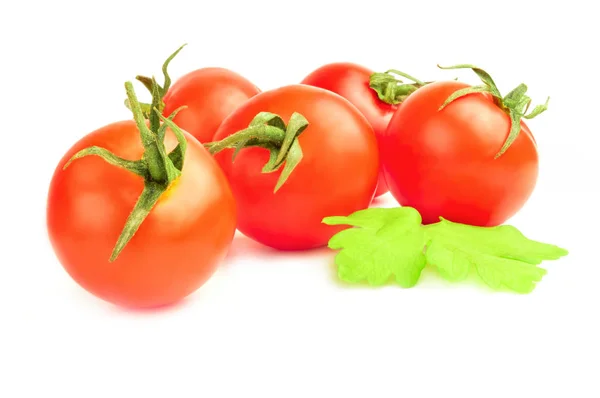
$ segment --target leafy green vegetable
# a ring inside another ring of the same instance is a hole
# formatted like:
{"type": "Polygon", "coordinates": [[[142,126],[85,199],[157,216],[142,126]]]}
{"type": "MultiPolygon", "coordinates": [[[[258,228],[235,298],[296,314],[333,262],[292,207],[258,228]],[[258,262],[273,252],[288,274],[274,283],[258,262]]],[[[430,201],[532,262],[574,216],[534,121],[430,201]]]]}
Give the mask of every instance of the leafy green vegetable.
{"type": "Polygon", "coordinates": [[[550,244],[530,240],[513,226],[479,227],[455,223],[441,218],[439,223],[423,226],[421,217],[416,209],[409,207],[373,208],[361,210],[346,217],[326,217],[323,222],[329,225],[347,225],[355,228],[343,229],[329,240],[329,248],[340,251],[335,258],[339,278],[350,283],[366,282],[374,286],[386,284],[392,276],[401,287],[411,287],[416,284],[426,264],[436,267],[440,275],[451,282],[465,280],[473,268],[483,281],[493,289],[509,289],[518,293],[529,293],[547,272],[538,266],[543,260],[555,260],[567,254],[567,250],[550,244]]]}
{"type": "Polygon", "coordinates": [[[344,249],[336,256],[336,261],[339,266],[338,273],[342,280],[355,283],[365,280],[372,285],[381,285],[387,283],[391,276],[395,276],[396,282],[403,287],[411,287],[416,284],[425,265],[425,256],[422,250],[426,242],[425,232],[421,227],[421,217],[419,213],[406,208],[388,209],[373,208],[359,211],[347,217],[329,217],[323,221],[328,224],[345,224],[360,227],[360,229],[353,228],[344,230],[332,237],[328,246],[333,249],[344,249]]]}

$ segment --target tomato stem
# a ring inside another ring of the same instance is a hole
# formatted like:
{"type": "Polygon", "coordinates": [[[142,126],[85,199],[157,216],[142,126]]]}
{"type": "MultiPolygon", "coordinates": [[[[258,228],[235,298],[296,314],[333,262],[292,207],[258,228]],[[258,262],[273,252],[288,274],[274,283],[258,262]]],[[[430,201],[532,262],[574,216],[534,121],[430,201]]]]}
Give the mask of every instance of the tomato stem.
{"type": "Polygon", "coordinates": [[[155,134],[148,128],[135,94],[131,83],[127,82],[125,86],[127,94],[134,118],[140,133],[142,143],[145,149],[143,157],[146,163],[151,179],[156,182],[162,182],[176,178],[177,171],[171,162],[167,162],[160,150],[155,134]]]}
{"type": "Polygon", "coordinates": [[[275,114],[267,112],[261,112],[255,116],[247,128],[237,132],[219,141],[204,144],[212,155],[226,149],[235,149],[232,158],[233,162],[241,149],[252,147],[261,147],[270,151],[270,160],[263,166],[262,173],[276,172],[285,162],[285,164],[274,189],[274,193],[278,191],[301,160],[303,155],[298,139],[299,135],[308,127],[308,121],[300,113],[293,113],[287,126],[281,117],[275,114]]]}
{"type": "Polygon", "coordinates": [[[419,88],[427,84],[428,84],[403,72],[393,69],[391,69],[382,73],[377,72],[372,74],[370,77],[369,85],[377,94],[380,100],[388,104],[393,105],[400,104],[411,94],[419,88]],[[415,83],[406,83],[392,75],[395,74],[401,76],[413,81],[415,83]]]}
{"type": "Polygon", "coordinates": [[[522,118],[531,119],[537,116],[548,109],[549,96],[543,105],[538,105],[527,115],[532,99],[526,93],[528,89],[526,85],[522,83],[503,97],[500,92],[491,76],[484,70],[475,66],[467,64],[461,64],[453,66],[445,67],[438,65],[439,69],[470,69],[474,71],[481,80],[483,84],[460,89],[450,95],[440,107],[439,112],[451,103],[464,96],[476,93],[487,93],[491,94],[495,104],[503,111],[509,115],[511,122],[511,126],[507,138],[495,156],[496,159],[503,155],[517,138],[521,130],[520,126],[522,118]]]}
{"type": "Polygon", "coordinates": [[[205,144],[211,153],[211,154],[215,154],[227,148],[236,148],[239,152],[239,147],[247,147],[265,145],[281,146],[284,140],[285,135],[285,131],[277,127],[269,125],[255,125],[240,131],[217,142],[213,142],[205,144]]]}
{"type": "Polygon", "coordinates": [[[98,156],[111,165],[122,168],[139,176],[144,179],[144,188],[129,216],[109,258],[110,263],[115,261],[139,228],[161,196],[181,175],[187,144],[183,131],[177,127],[173,121],[174,117],[183,107],[176,110],[166,119],[158,108],[161,93],[155,80],[151,78],[153,98],[153,112],[148,109],[149,123],[145,120],[143,108],[136,96],[131,82],[125,82],[125,88],[128,99],[128,104],[139,131],[144,150],[142,158],[136,161],[124,159],[104,148],[94,146],[82,149],[74,155],[65,164],[64,169],[70,166],[72,162],[83,157],[93,155],[98,156]],[[178,145],[168,154],[164,144],[164,140],[167,128],[171,129],[178,141],[178,145]]]}

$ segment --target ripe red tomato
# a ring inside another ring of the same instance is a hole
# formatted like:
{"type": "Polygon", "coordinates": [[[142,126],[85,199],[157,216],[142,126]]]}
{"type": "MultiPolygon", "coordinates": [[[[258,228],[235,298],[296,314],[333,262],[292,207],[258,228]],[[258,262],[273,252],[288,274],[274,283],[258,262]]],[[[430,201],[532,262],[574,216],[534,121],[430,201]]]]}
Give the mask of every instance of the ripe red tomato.
{"type": "Polygon", "coordinates": [[[342,97],[327,90],[305,85],[291,85],[258,94],[235,111],[222,123],[214,138],[216,142],[247,128],[256,115],[262,112],[269,112],[279,115],[286,124],[294,112],[301,113],[308,121],[308,126],[297,138],[303,153],[301,160],[278,191],[273,190],[283,170],[263,174],[262,169],[269,159],[269,151],[260,147],[250,147],[241,150],[232,163],[232,149],[227,149],[214,155],[227,176],[236,200],[238,212],[238,229],[247,236],[265,245],[282,250],[298,250],[314,248],[326,245],[330,237],[344,227],[326,225],[321,222],[324,217],[334,215],[346,215],[369,206],[377,185],[379,157],[376,138],[366,118],[349,102],[342,97]]]}
{"type": "Polygon", "coordinates": [[[527,125],[521,120],[519,133],[516,139],[500,157],[496,157],[509,135],[511,120],[508,114],[496,104],[493,96],[488,93],[472,93],[457,99],[447,105],[444,109],[438,110],[451,95],[460,90],[471,86],[457,81],[444,81],[430,84],[417,90],[406,100],[392,118],[386,131],[382,136],[381,155],[387,182],[391,192],[401,205],[414,207],[421,213],[424,223],[435,223],[442,217],[455,222],[481,226],[495,226],[503,223],[521,209],[530,196],[536,184],[538,173],[538,154],[535,141],[527,125]]]}
{"type": "Polygon", "coordinates": [[[163,114],[167,116],[182,105],[188,107],[180,111],[173,120],[178,126],[192,135],[201,142],[209,142],[225,117],[260,91],[254,84],[235,72],[222,68],[203,68],[188,73],[176,81],[168,90],[163,99],[165,105],[163,114]]]}
{"type": "MultiPolygon", "coordinates": [[[[327,64],[317,69],[304,78],[301,83],[326,89],[342,96],[351,102],[367,119],[371,125],[377,137],[383,134],[392,116],[400,105],[400,101],[384,102],[370,85],[370,80],[374,73],[372,70],[357,64],[345,62],[327,64]]],[[[388,192],[388,188],[382,171],[380,171],[375,198],[388,192]]],[[[391,80],[396,79],[390,76],[391,80]]]]}
{"type": "MultiPolygon", "coordinates": [[[[133,121],[124,121],[107,125],[87,135],[69,149],[57,166],[49,189],[47,209],[47,222],[49,237],[58,259],[72,278],[86,290],[106,301],[125,307],[154,307],[173,303],[192,293],[207,281],[226,254],[234,235],[236,221],[234,200],[226,178],[213,158],[199,142],[186,132],[187,149],[180,175],[161,196],[137,231],[114,262],[109,262],[113,248],[144,187],[144,178],[111,164],[96,156],[89,156],[75,160],[63,171],[63,166],[78,151],[91,146],[102,147],[125,159],[136,160],[141,159],[144,148],[141,143],[139,130],[133,121]]],[[[165,145],[169,151],[178,143],[171,130],[166,130],[165,145]]]]}

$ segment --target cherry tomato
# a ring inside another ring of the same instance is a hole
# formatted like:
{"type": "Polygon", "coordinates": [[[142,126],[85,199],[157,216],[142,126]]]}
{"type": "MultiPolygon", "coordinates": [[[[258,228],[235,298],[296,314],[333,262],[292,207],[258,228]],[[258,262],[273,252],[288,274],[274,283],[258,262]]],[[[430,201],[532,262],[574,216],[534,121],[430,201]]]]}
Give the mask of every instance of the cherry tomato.
{"type": "MultiPolygon", "coordinates": [[[[236,221],[234,200],[226,179],[215,160],[198,141],[186,132],[187,149],[180,177],[163,194],[115,261],[109,261],[114,246],[144,187],[144,178],[108,163],[96,156],[88,156],[76,160],[63,170],[66,163],[76,152],[91,146],[102,147],[125,159],[140,160],[144,149],[141,143],[139,130],[133,121],[123,121],[107,125],[85,136],[69,149],[57,166],[49,189],[47,209],[47,223],[50,240],[60,262],[75,281],[88,291],[106,301],[125,307],[154,307],[173,303],[192,293],[207,281],[226,254],[234,235],[236,221]]],[[[171,130],[166,131],[165,146],[169,151],[178,143],[171,130]]]]}
{"type": "Polygon", "coordinates": [[[167,116],[182,105],[188,107],[180,111],[173,120],[178,126],[192,135],[201,142],[209,142],[225,117],[247,100],[260,92],[256,86],[240,75],[227,69],[212,67],[192,71],[177,80],[168,90],[163,99],[165,105],[163,114],[167,116]]]}
{"type": "Polygon", "coordinates": [[[326,245],[330,237],[344,227],[326,225],[321,222],[325,216],[346,215],[369,206],[377,185],[379,159],[376,137],[368,121],[352,104],[342,97],[324,89],[298,84],[283,87],[258,94],[232,113],[222,124],[215,134],[214,141],[217,142],[247,128],[256,115],[262,112],[270,112],[278,115],[287,123],[293,113],[297,112],[306,118],[308,126],[297,138],[303,153],[302,159],[279,189],[273,192],[283,169],[263,174],[262,169],[269,159],[269,151],[260,147],[251,147],[240,150],[232,163],[233,149],[227,149],[214,155],[227,176],[237,203],[238,215],[238,229],[247,236],[265,245],[282,250],[298,250],[315,248],[326,245]]]}
{"type": "MultiPolygon", "coordinates": [[[[370,86],[370,80],[375,72],[365,67],[354,63],[340,62],[327,64],[315,70],[303,79],[301,83],[326,89],[342,96],[351,102],[367,119],[371,125],[377,137],[381,136],[385,131],[393,115],[400,105],[400,101],[388,102],[383,101],[375,90],[370,86]]],[[[380,171],[375,197],[385,194],[388,190],[383,171],[380,171]]]]}
{"type": "Polygon", "coordinates": [[[438,110],[451,95],[470,86],[459,81],[443,81],[430,84],[417,90],[402,105],[392,118],[386,131],[381,138],[381,155],[387,182],[392,194],[401,205],[414,207],[421,213],[424,223],[435,223],[441,216],[451,221],[480,226],[492,226],[501,224],[514,215],[527,201],[535,187],[538,174],[538,154],[535,141],[527,125],[521,119],[519,135],[501,156],[497,156],[507,139],[511,128],[511,120],[507,112],[500,108],[489,93],[471,93],[455,100],[442,109],[438,110]]]}

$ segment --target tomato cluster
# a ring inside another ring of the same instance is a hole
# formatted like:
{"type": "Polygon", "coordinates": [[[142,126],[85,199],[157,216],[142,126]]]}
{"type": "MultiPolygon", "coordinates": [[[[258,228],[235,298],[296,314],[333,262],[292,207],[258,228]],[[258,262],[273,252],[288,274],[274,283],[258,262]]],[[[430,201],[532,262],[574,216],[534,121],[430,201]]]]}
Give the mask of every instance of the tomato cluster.
{"type": "Polygon", "coordinates": [[[325,65],[293,84],[263,91],[241,75],[223,68],[204,68],[189,72],[172,84],[166,67],[180,49],[165,61],[163,87],[154,78],[136,77],[152,94],[152,103],[139,103],[131,82],[126,82],[127,103],[134,120],[114,122],[82,137],[60,159],[49,187],[47,214],[48,233],[56,255],[71,277],[92,294],[120,306],[153,307],[174,303],[198,289],[211,277],[228,252],[236,230],[264,245],[281,250],[302,250],[321,247],[345,226],[323,224],[324,217],[349,214],[370,206],[374,198],[389,192],[403,206],[412,206],[422,214],[424,224],[443,219],[482,226],[500,225],[522,207],[535,186],[538,170],[538,157],[535,140],[523,120],[543,112],[545,105],[525,114],[530,101],[521,85],[502,98],[490,76],[480,69],[463,64],[478,74],[484,83],[475,87],[456,81],[424,82],[398,71],[376,73],[358,64],[336,63],[325,65]],[[406,84],[396,76],[413,80],[406,84]]]}

